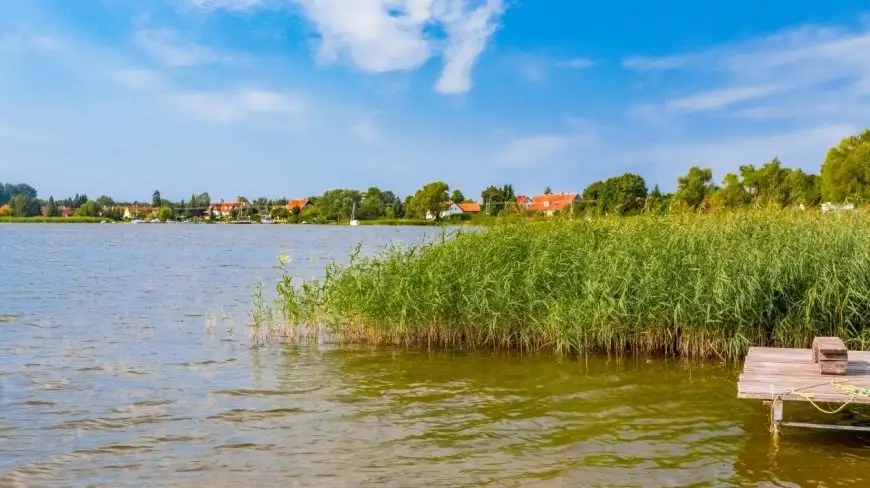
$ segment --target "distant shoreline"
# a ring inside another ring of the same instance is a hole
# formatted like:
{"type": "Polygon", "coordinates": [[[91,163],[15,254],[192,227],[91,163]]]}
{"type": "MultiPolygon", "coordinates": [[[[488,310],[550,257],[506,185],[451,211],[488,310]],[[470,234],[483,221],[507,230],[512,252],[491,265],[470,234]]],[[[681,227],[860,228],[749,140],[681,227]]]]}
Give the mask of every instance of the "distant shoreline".
{"type": "MultiPolygon", "coordinates": [[[[0,217],[0,224],[128,224],[132,223],[129,221],[118,221],[97,217],[0,217]]],[[[444,225],[450,226],[463,225],[452,222],[439,222],[428,220],[406,219],[379,219],[377,220],[367,220],[359,221],[360,226],[411,226],[428,227],[444,225]]],[[[285,225],[300,226],[304,225],[321,226],[349,226],[349,222],[307,223],[291,223],[277,222],[270,224],[264,224],[257,222],[246,222],[242,225],[285,225]]],[[[197,225],[240,225],[232,222],[198,222],[197,225]]],[[[172,225],[183,224],[191,225],[193,222],[174,221],[167,223],[172,225]]],[[[158,223],[147,222],[142,224],[153,225],[158,223]]],[[[167,224],[165,221],[158,224],[167,224]]]]}

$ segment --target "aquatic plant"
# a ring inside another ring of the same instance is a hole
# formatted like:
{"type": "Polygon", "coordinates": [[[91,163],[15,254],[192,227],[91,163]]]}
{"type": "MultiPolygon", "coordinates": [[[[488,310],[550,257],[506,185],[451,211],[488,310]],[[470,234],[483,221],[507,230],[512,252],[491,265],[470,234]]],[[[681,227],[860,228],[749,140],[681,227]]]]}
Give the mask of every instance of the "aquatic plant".
{"type": "Polygon", "coordinates": [[[283,319],[260,335],[293,340],[323,340],[398,345],[546,349],[561,353],[590,352],[657,354],[704,358],[738,359],[751,344],[808,348],[814,336],[837,335],[854,349],[870,346],[870,225],[863,215],[830,215],[792,210],[766,210],[707,215],[694,214],[523,222],[471,232],[461,230],[454,237],[407,248],[391,248],[376,257],[364,259],[355,254],[348,265],[330,264],[323,279],[298,281],[287,275],[276,287],[283,319]]]}

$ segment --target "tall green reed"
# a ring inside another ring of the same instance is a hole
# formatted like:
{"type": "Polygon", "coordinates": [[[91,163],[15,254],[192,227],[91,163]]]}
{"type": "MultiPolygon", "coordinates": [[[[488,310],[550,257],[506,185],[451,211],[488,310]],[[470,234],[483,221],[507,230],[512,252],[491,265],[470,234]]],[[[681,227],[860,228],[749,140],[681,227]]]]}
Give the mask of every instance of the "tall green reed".
{"type": "Polygon", "coordinates": [[[853,348],[870,347],[870,224],[860,215],[824,215],[809,212],[767,210],[715,215],[679,215],[522,222],[474,232],[465,231],[439,241],[406,248],[391,248],[371,259],[354,255],[349,266],[330,265],[323,279],[298,282],[286,275],[277,288],[282,319],[271,326],[269,336],[292,340],[309,339],[399,345],[544,349],[562,353],[592,352],[654,354],[733,360],[742,356],[750,345],[807,347],[816,335],[839,335],[853,348]]]}

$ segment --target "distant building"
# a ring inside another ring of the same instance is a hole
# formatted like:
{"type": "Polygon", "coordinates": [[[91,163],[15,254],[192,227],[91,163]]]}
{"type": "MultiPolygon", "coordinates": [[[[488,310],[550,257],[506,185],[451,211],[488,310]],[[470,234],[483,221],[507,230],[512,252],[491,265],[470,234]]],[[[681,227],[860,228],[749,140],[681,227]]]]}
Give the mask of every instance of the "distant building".
{"type": "Polygon", "coordinates": [[[532,199],[524,195],[520,195],[518,196],[517,196],[515,201],[516,203],[520,208],[529,209],[532,203],[532,199]]]}
{"type": "MultiPolygon", "coordinates": [[[[448,206],[446,210],[440,212],[440,218],[445,218],[456,215],[469,214],[480,214],[481,208],[479,204],[475,202],[467,202],[457,203],[450,201],[452,202],[448,202],[448,206]]],[[[426,211],[426,220],[435,220],[435,215],[431,212],[426,211]]]]}
{"type": "Polygon", "coordinates": [[[306,198],[300,198],[298,199],[294,199],[289,201],[287,205],[288,211],[292,211],[296,209],[303,210],[311,206],[310,199],[306,198]]]}
{"type": "Polygon", "coordinates": [[[141,206],[135,205],[125,207],[121,213],[123,218],[126,220],[131,220],[145,218],[149,216],[153,211],[152,207],[148,206],[141,206]]]}
{"type": "Polygon", "coordinates": [[[236,201],[232,202],[226,202],[222,200],[219,203],[213,204],[208,208],[208,213],[216,217],[223,218],[231,216],[232,211],[235,210],[239,211],[247,207],[247,202],[240,202],[236,201]]]}
{"type": "Polygon", "coordinates": [[[556,212],[568,209],[575,203],[579,201],[579,195],[576,193],[554,193],[535,196],[528,207],[529,210],[543,213],[548,216],[553,216],[556,212]]]}

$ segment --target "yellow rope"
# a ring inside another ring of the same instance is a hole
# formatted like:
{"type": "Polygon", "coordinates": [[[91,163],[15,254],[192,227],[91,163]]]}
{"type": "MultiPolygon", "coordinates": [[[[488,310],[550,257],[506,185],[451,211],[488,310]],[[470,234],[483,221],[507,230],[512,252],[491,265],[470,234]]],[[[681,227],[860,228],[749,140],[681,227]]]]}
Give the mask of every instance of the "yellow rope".
{"type": "MultiPolygon", "coordinates": [[[[775,403],[781,401],[782,396],[794,394],[797,394],[807,401],[820,412],[831,415],[839,413],[854,401],[856,395],[866,397],[870,397],[870,390],[857,388],[855,385],[849,385],[844,381],[839,382],[832,380],[831,381],[802,387],[793,389],[787,392],[779,393],[775,394],[773,401],[775,403]],[[848,400],[837,408],[833,410],[827,410],[819,406],[812,398],[812,394],[808,393],[798,393],[800,391],[826,385],[829,384],[849,394],[848,400]]],[[[773,416],[774,415],[773,408],[771,408],[771,429],[773,432],[776,428],[773,416]]]]}

